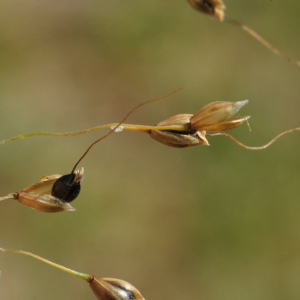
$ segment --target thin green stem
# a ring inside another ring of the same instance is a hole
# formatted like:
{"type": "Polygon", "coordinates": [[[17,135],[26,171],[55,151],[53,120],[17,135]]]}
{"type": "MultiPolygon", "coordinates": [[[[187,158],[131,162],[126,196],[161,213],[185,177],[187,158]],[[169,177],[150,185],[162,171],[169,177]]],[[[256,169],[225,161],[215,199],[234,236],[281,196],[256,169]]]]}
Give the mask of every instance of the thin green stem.
{"type": "MultiPolygon", "coordinates": [[[[91,128],[79,131],[71,132],[60,133],[42,132],[37,132],[25,134],[23,134],[7,139],[0,141],[0,145],[16,140],[17,140],[29,137],[40,136],[74,136],[79,135],[98,130],[115,127],[119,124],[117,123],[111,123],[113,124],[109,124],[98,126],[91,128]]],[[[133,131],[145,132],[149,132],[151,130],[169,130],[184,131],[188,129],[184,126],[182,125],[162,126],[154,126],[140,125],[126,124],[122,124],[123,129],[133,131]]]]}
{"type": "Polygon", "coordinates": [[[36,255],[29,252],[24,251],[20,250],[11,250],[0,248],[0,251],[5,252],[13,253],[17,253],[27,255],[39,260],[52,266],[60,269],[71,274],[81,278],[88,282],[91,282],[92,278],[92,276],[90,275],[78,272],[60,265],[52,262],[48,260],[36,255]]]}

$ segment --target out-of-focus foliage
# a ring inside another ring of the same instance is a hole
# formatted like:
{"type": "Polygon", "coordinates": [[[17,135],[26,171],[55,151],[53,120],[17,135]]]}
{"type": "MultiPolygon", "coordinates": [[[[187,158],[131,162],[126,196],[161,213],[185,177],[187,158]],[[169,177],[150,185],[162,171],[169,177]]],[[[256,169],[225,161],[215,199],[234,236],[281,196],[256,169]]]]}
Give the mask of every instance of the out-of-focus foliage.
{"type": "MultiPolygon", "coordinates": [[[[116,277],[128,281],[138,288],[146,299],[253,300],[297,300],[300,296],[300,211],[299,158],[300,136],[298,132],[286,136],[264,151],[247,151],[224,137],[214,137],[209,140],[211,146],[182,149],[173,149],[155,142],[144,134],[124,132],[113,134],[93,148],[80,165],[85,167],[86,173],[80,196],[74,202],[77,212],[46,215],[12,202],[3,200],[0,207],[0,247],[27,250],[74,269],[101,277],[116,277]]],[[[240,115],[250,115],[251,133],[245,124],[230,133],[247,145],[258,146],[264,144],[280,132],[300,125],[300,69],[277,57],[239,29],[214,20],[193,10],[185,0],[171,1],[131,1],[2,0],[0,4],[0,139],[35,131],[63,132],[72,131],[121,120],[128,111],[140,102],[161,96],[193,82],[193,87],[162,101],[150,104],[135,112],[128,121],[132,123],[156,124],[170,116],[181,113],[194,113],[206,104],[215,101],[251,100],[240,115]]],[[[103,135],[104,131],[73,137],[38,137],[16,141],[0,147],[0,196],[22,189],[38,180],[42,175],[67,174],[91,142],[103,135]]],[[[0,257],[0,298],[7,300],[95,299],[86,284],[69,275],[26,257],[2,253],[0,257]]],[[[300,2],[296,0],[274,1],[247,1],[227,0],[226,16],[248,25],[288,55],[300,60],[300,2]]]]}

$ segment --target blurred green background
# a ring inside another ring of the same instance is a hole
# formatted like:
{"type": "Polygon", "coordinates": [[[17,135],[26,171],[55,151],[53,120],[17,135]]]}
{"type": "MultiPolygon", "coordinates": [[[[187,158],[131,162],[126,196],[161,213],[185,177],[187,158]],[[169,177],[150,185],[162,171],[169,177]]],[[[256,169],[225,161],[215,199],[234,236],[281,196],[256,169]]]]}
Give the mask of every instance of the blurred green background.
{"type": "MultiPolygon", "coordinates": [[[[169,148],[140,133],[124,132],[113,134],[93,148],[80,165],[85,167],[85,177],[80,195],[73,204],[78,211],[70,213],[43,214],[9,200],[0,203],[0,247],[27,250],[73,269],[101,277],[116,277],[128,281],[138,288],[146,299],[253,300],[295,300],[300,298],[300,209],[299,158],[300,136],[298,132],[283,137],[268,149],[261,151],[244,150],[225,137],[210,138],[211,147],[169,148]]],[[[128,119],[128,123],[153,125],[177,113],[195,113],[203,106],[214,101],[236,101],[250,99],[249,104],[241,110],[240,115],[250,115],[251,133],[245,124],[230,133],[240,141],[251,146],[263,145],[284,130],[300,126],[300,69],[277,57],[248,35],[232,25],[216,21],[192,9],[187,1],[135,0],[123,1],[1,0],[0,8],[0,140],[24,133],[39,131],[60,132],[73,131],[119,121],[137,104],[169,93],[194,82],[192,87],[169,98],[142,107],[128,119]]],[[[101,131],[75,137],[38,137],[21,140],[0,146],[0,196],[24,189],[45,175],[70,173],[73,166],[89,145],[107,131],[101,131]]],[[[86,283],[68,274],[25,256],[2,253],[0,257],[0,299],[11,300],[95,299],[86,283]]],[[[289,56],[300,60],[300,4],[299,0],[271,1],[248,1],[226,0],[226,15],[249,26],[289,56]]]]}

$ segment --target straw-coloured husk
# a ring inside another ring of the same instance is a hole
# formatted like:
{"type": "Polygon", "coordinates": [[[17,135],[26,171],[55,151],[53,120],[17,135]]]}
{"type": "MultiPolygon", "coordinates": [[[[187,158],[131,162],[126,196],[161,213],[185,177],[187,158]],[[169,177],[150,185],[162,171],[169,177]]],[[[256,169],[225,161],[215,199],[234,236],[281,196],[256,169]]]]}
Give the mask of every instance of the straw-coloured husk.
{"type": "Polygon", "coordinates": [[[73,207],[67,202],[63,200],[48,194],[36,194],[32,193],[20,192],[21,193],[16,193],[16,195],[18,202],[38,211],[50,213],[68,211],[74,211],[77,210],[73,207]]]}
{"type": "Polygon", "coordinates": [[[251,116],[239,117],[234,116],[242,107],[248,103],[248,99],[247,101],[229,102],[220,101],[211,103],[205,106],[195,114],[180,114],[169,118],[156,125],[162,127],[163,126],[182,125],[182,131],[166,130],[151,130],[150,135],[152,138],[165,145],[178,148],[181,148],[199,145],[209,145],[209,144],[206,138],[206,132],[218,132],[233,129],[237,127],[248,120],[251,116]]]}
{"type": "MultiPolygon", "coordinates": [[[[58,180],[64,176],[56,174],[49,176],[44,176],[36,183],[26,188],[20,192],[12,194],[14,199],[18,200],[19,203],[27,206],[33,209],[43,212],[51,213],[55,212],[72,211],[77,210],[69,204],[69,202],[53,194],[53,187],[58,180]]],[[[80,183],[83,177],[84,171],[83,168],[80,170],[76,170],[74,173],[75,180],[80,183]]]]}
{"type": "Polygon", "coordinates": [[[178,131],[156,130],[151,130],[150,135],[152,138],[165,145],[177,148],[183,148],[192,146],[203,145],[209,145],[209,144],[205,137],[205,132],[197,130],[190,130],[190,118],[194,115],[190,114],[180,114],[169,118],[157,124],[157,126],[180,125],[187,125],[187,131],[178,131]]]}
{"type": "Polygon", "coordinates": [[[232,102],[226,102],[220,101],[211,103],[203,107],[201,110],[191,117],[190,122],[190,129],[197,129],[212,132],[216,132],[229,130],[233,129],[237,127],[248,120],[251,116],[241,117],[236,117],[234,116],[242,107],[248,103],[248,99],[244,101],[232,102]]]}
{"type": "Polygon", "coordinates": [[[209,15],[217,19],[218,20],[223,21],[225,14],[224,12],[225,6],[222,1],[223,0],[188,0],[188,1],[192,6],[192,7],[201,12],[209,15]]]}
{"type": "Polygon", "coordinates": [[[98,300],[145,300],[141,294],[134,286],[127,282],[123,280],[111,278],[99,278],[93,277],[90,286],[98,300]]]}

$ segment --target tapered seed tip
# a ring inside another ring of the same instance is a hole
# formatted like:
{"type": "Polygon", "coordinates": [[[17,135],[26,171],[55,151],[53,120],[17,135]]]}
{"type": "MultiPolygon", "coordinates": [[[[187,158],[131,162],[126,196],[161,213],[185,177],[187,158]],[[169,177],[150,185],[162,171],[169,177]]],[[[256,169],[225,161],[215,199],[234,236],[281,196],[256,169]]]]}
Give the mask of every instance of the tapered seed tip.
{"type": "Polygon", "coordinates": [[[65,206],[65,210],[63,211],[77,211],[77,209],[76,209],[70,205],[69,206],[65,206]]]}
{"type": "Polygon", "coordinates": [[[244,105],[248,104],[249,100],[242,100],[244,101],[239,101],[235,103],[230,113],[230,116],[234,116],[244,105]]]}
{"type": "Polygon", "coordinates": [[[249,100],[242,100],[244,101],[240,101],[236,102],[234,106],[236,106],[234,107],[238,109],[236,110],[238,110],[244,106],[244,105],[248,104],[249,100]]]}

